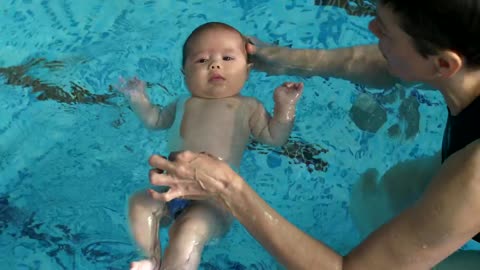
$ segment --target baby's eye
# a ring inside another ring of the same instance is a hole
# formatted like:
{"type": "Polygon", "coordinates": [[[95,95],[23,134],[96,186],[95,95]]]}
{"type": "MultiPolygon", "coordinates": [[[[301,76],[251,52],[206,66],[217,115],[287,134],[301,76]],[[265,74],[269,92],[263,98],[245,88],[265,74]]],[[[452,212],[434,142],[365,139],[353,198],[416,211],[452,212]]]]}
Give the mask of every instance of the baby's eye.
{"type": "Polygon", "coordinates": [[[207,59],[203,58],[199,59],[195,62],[200,63],[206,63],[207,61],[207,59]]]}
{"type": "Polygon", "coordinates": [[[234,58],[229,56],[224,56],[223,59],[225,61],[230,61],[234,60],[234,58]]]}

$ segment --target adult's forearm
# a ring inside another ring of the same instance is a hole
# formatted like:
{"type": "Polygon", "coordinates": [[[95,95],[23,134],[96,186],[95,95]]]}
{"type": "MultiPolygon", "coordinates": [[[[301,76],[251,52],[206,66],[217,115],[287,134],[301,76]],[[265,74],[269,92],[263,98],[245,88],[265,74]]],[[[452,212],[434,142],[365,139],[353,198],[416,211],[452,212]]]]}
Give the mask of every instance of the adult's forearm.
{"type": "Polygon", "coordinates": [[[245,181],[239,177],[232,183],[224,185],[225,188],[220,196],[235,217],[241,222],[254,238],[258,241],[283,265],[288,269],[320,269],[342,269],[342,257],[334,251],[319,241],[314,239],[297,228],[286,220],[273,209],[262,199],[255,192],[245,181]]]}
{"type": "Polygon", "coordinates": [[[265,63],[258,68],[265,71],[274,74],[282,74],[308,76],[337,77],[368,86],[381,88],[392,86],[400,81],[391,75],[388,70],[386,61],[379,50],[377,45],[364,45],[354,47],[333,49],[329,50],[313,49],[292,49],[284,47],[272,47],[258,48],[258,58],[265,63]]]}

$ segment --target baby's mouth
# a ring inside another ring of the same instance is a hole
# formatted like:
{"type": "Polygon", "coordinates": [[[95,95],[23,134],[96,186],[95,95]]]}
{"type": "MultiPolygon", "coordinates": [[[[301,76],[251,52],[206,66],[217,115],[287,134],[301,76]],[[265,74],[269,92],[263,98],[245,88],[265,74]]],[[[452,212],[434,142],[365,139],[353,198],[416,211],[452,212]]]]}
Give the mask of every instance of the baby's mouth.
{"type": "Polygon", "coordinates": [[[214,74],[209,78],[209,82],[211,82],[224,81],[226,79],[219,74],[214,74]]]}

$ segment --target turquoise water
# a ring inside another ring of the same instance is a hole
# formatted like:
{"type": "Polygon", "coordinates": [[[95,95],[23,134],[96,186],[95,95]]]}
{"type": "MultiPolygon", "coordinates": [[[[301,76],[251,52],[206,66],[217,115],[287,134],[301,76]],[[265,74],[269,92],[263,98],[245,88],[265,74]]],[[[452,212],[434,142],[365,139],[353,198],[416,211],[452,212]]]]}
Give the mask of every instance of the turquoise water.
{"type": "MultiPolygon", "coordinates": [[[[126,198],[134,191],[148,185],[148,157],[154,153],[166,154],[165,132],[146,131],[121,97],[110,89],[120,76],[138,76],[149,83],[149,93],[157,104],[167,104],[186,91],[180,71],[181,49],[184,40],[193,28],[207,21],[223,21],[250,35],[256,36],[265,41],[300,47],[316,47],[331,48],[375,42],[375,38],[367,31],[368,17],[350,16],[341,8],[315,6],[312,1],[292,1],[284,6],[274,1],[215,0],[211,1],[102,1],[98,0],[62,1],[9,0],[2,2],[0,9],[0,199],[0,268],[6,265],[13,269],[127,269],[128,263],[139,256],[130,239],[125,214],[126,198]]],[[[240,172],[263,198],[297,226],[344,254],[361,241],[348,212],[350,187],[366,168],[374,167],[383,172],[398,161],[434,152],[440,147],[445,111],[440,96],[434,92],[419,93],[415,88],[402,90],[405,95],[418,101],[420,116],[417,135],[410,137],[405,135],[409,125],[399,114],[400,100],[385,103],[386,95],[377,89],[367,89],[342,80],[317,78],[271,77],[254,71],[243,93],[260,98],[270,110],[273,105],[273,89],[286,80],[299,80],[305,82],[305,94],[300,102],[298,116],[288,150],[252,145],[245,155],[240,172]],[[366,95],[380,102],[387,120],[375,133],[362,131],[350,118],[349,112],[358,95],[366,95]],[[401,135],[389,136],[389,128],[398,124],[401,135]]],[[[200,269],[278,269],[278,265],[239,224],[235,223],[226,237],[207,246],[200,269]]],[[[165,229],[161,241],[167,241],[165,229]]]]}

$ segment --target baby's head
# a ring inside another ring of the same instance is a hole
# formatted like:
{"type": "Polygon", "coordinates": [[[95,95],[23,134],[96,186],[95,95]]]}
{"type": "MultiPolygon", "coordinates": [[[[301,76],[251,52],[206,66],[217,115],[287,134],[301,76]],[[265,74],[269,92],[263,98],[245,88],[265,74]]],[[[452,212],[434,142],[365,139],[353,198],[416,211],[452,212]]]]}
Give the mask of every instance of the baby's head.
{"type": "Polygon", "coordinates": [[[234,96],[240,93],[248,76],[251,64],[247,62],[246,40],[238,30],[226,24],[217,22],[210,22],[197,27],[189,36],[185,42],[183,48],[183,54],[182,65],[187,87],[193,96],[204,98],[222,98],[234,96]]]}

